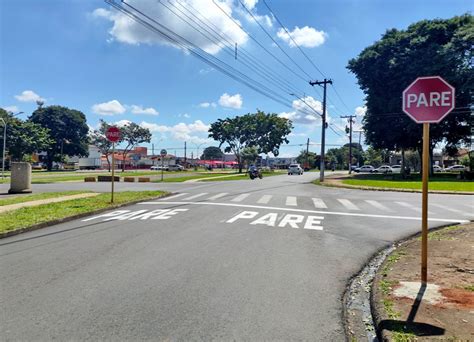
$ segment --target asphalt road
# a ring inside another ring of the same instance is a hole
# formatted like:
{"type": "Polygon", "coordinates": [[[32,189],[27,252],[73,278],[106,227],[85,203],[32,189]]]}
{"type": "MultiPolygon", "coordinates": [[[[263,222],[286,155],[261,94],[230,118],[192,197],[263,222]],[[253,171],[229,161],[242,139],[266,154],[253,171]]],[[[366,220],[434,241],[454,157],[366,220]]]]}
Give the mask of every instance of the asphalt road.
{"type": "MultiPolygon", "coordinates": [[[[375,192],[319,187],[307,183],[318,175],[307,172],[304,176],[273,176],[262,180],[164,184],[118,184],[118,190],[159,189],[174,191],[176,195],[156,201],[146,202],[95,216],[0,240],[1,280],[1,335],[5,340],[206,340],[289,340],[344,341],[341,298],[348,281],[378,249],[420,229],[421,195],[415,193],[375,192]]],[[[430,227],[474,219],[474,196],[430,195],[430,227]]],[[[67,189],[108,190],[108,184],[67,183],[67,189]]],[[[64,184],[35,185],[37,191],[64,191],[64,184]]]]}

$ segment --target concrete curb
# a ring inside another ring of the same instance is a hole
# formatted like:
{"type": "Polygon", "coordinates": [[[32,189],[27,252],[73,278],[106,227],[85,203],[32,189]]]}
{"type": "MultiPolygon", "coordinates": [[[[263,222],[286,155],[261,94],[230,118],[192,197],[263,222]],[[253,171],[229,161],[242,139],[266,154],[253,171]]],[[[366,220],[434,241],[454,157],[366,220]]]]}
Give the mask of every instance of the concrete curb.
{"type": "MultiPolygon", "coordinates": [[[[323,183],[325,182],[317,184],[326,187],[331,187],[351,189],[365,190],[376,191],[402,192],[415,193],[422,193],[422,190],[414,189],[392,188],[375,187],[365,186],[359,186],[343,184],[333,183],[323,183]]],[[[474,192],[449,191],[435,190],[429,190],[429,194],[440,194],[463,195],[474,195],[474,192]]]]}
{"type": "MultiPolygon", "coordinates": [[[[119,208],[130,205],[136,204],[145,201],[142,199],[138,200],[132,201],[131,202],[123,203],[104,208],[89,212],[75,215],[40,223],[27,227],[11,231],[5,232],[0,233],[0,239],[1,239],[31,231],[32,231],[58,224],[68,222],[77,219],[104,212],[113,209],[119,208]]],[[[161,196],[149,198],[146,200],[154,200],[170,196],[174,193],[168,193],[161,196]]]]}
{"type": "MultiPolygon", "coordinates": [[[[379,327],[380,323],[383,319],[385,314],[375,300],[376,287],[380,269],[384,263],[386,259],[392,254],[400,247],[404,244],[409,242],[420,237],[421,235],[421,231],[414,234],[412,234],[392,244],[395,249],[388,253],[377,269],[373,278],[370,290],[370,305],[375,331],[380,342],[381,341],[391,341],[391,335],[385,330],[380,331],[379,327]]],[[[429,229],[429,232],[437,231],[455,225],[451,223],[452,224],[446,224],[433,228],[429,229]]],[[[390,246],[380,251],[382,252],[390,249],[390,246]]],[[[470,221],[471,224],[474,221],[470,221]]],[[[465,225],[460,223],[459,225],[465,225]]]]}

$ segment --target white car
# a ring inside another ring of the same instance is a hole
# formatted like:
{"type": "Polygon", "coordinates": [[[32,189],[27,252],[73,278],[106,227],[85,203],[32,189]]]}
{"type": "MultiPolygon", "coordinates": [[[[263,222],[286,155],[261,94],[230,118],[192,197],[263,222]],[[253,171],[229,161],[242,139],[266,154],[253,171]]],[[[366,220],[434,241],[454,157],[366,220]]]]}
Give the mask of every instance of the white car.
{"type": "Polygon", "coordinates": [[[355,172],[362,173],[372,173],[374,169],[374,167],[370,165],[363,165],[362,167],[358,168],[355,169],[355,172]]]}
{"type": "Polygon", "coordinates": [[[162,166],[158,166],[154,165],[155,166],[151,166],[150,170],[154,171],[161,170],[162,168],[162,166]]]}
{"type": "Polygon", "coordinates": [[[290,164],[289,168],[288,169],[288,175],[291,175],[296,174],[301,175],[303,174],[303,170],[299,164],[290,164]]]}
{"type": "Polygon", "coordinates": [[[401,166],[402,165],[392,165],[391,168],[392,169],[392,173],[395,173],[400,174],[402,169],[401,166]]]}
{"type": "Polygon", "coordinates": [[[384,165],[377,168],[372,171],[374,173],[392,173],[392,169],[391,167],[387,165],[384,165]]]}
{"type": "Polygon", "coordinates": [[[167,169],[167,171],[183,171],[184,169],[184,167],[180,165],[176,165],[178,164],[174,165],[169,165],[167,169]]]}
{"type": "Polygon", "coordinates": [[[454,165],[449,167],[444,171],[451,172],[457,172],[464,171],[466,170],[465,166],[461,165],[454,165]]]}
{"type": "Polygon", "coordinates": [[[433,170],[435,173],[437,172],[441,172],[443,171],[443,167],[442,169],[439,165],[433,165],[433,170]]]}

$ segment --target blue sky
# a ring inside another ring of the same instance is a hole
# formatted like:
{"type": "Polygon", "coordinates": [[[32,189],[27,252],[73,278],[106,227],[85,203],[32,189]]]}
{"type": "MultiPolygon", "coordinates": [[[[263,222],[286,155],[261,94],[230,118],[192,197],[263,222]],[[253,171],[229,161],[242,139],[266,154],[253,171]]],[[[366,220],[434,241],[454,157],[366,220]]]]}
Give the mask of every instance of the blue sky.
{"type": "MultiPolygon", "coordinates": [[[[346,68],[348,60],[358,55],[362,49],[376,41],[389,27],[402,29],[421,19],[447,18],[474,10],[472,2],[460,0],[393,1],[265,0],[290,33],[291,39],[272,15],[262,0],[240,0],[256,19],[251,17],[238,0],[215,0],[222,10],[211,0],[164,0],[126,0],[133,6],[210,54],[275,92],[284,104],[274,101],[221,73],[183,49],[169,44],[159,36],[126,17],[101,0],[2,0],[0,4],[0,106],[14,112],[23,111],[22,118],[26,118],[36,107],[35,100],[43,99],[46,105],[60,104],[86,113],[88,124],[94,129],[101,118],[111,123],[138,122],[152,130],[155,149],[166,148],[182,156],[185,139],[190,149],[217,144],[207,138],[207,126],[217,119],[261,110],[278,114],[293,119],[295,128],[290,138],[290,146],[281,147],[280,156],[295,156],[309,137],[312,143],[319,143],[321,134],[320,121],[313,114],[321,109],[321,89],[315,90],[307,84],[308,74],[314,81],[324,78],[296,47],[293,39],[323,74],[334,81],[334,87],[328,87],[328,110],[331,126],[327,131],[327,145],[340,145],[348,141],[341,130],[346,125],[338,116],[357,113],[359,123],[363,114],[363,96],[354,77],[346,68]],[[211,23],[220,34],[217,46],[181,19],[186,15],[203,25],[211,23]],[[279,87],[255,72],[265,70],[265,76],[282,80],[279,87]],[[236,61],[231,49],[224,47],[229,42],[238,44],[236,61]],[[254,58],[250,69],[244,65],[246,54],[254,58]],[[241,24],[246,33],[224,15],[223,11],[241,24]],[[270,39],[255,21],[259,22],[275,41],[270,39]],[[275,42],[290,56],[291,60],[276,46],[275,42]],[[259,44],[265,47],[278,61],[262,49],[259,44]],[[174,15],[165,5],[180,16],[174,15]]],[[[311,145],[310,150],[319,151],[319,145],[311,145]]]]}

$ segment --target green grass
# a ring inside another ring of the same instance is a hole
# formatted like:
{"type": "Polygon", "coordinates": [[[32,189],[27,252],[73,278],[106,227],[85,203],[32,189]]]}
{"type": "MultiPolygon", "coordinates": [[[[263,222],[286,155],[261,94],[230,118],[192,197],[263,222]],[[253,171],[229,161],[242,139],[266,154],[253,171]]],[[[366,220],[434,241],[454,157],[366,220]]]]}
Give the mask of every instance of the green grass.
{"type": "MultiPolygon", "coordinates": [[[[389,188],[422,190],[422,183],[420,179],[420,176],[415,174],[412,179],[401,179],[400,175],[394,175],[394,179],[383,179],[387,176],[381,175],[359,175],[350,179],[346,179],[342,181],[343,184],[359,186],[389,188]]],[[[474,192],[474,181],[457,180],[454,175],[438,175],[430,178],[429,185],[429,190],[459,191],[474,192]]]]}
{"type": "Polygon", "coordinates": [[[33,201],[39,200],[59,197],[63,196],[67,196],[92,192],[90,191],[65,191],[63,192],[52,192],[35,194],[27,195],[20,195],[20,196],[3,199],[0,200],[0,206],[2,206],[33,201]]]}
{"type": "Polygon", "coordinates": [[[470,285],[468,285],[464,287],[464,289],[469,291],[474,292],[474,284],[470,285]]]}
{"type": "Polygon", "coordinates": [[[135,191],[131,192],[117,192],[115,195],[114,205],[110,203],[110,194],[103,194],[93,197],[48,204],[32,207],[28,207],[0,214],[0,233],[21,229],[37,224],[85,213],[91,213],[97,210],[107,208],[112,208],[118,205],[139,200],[145,200],[161,196],[167,193],[160,191],[135,191]]]}

